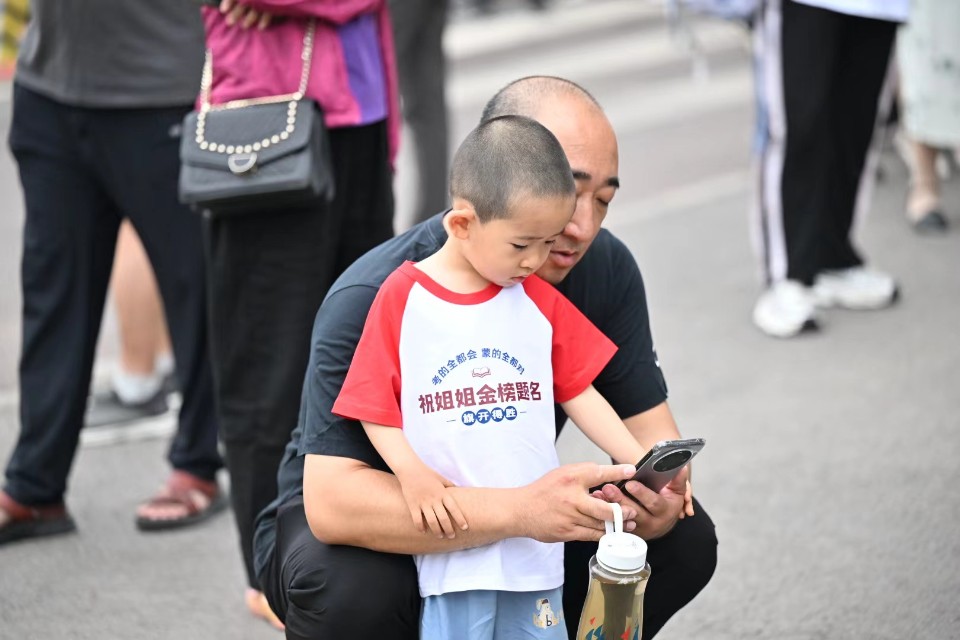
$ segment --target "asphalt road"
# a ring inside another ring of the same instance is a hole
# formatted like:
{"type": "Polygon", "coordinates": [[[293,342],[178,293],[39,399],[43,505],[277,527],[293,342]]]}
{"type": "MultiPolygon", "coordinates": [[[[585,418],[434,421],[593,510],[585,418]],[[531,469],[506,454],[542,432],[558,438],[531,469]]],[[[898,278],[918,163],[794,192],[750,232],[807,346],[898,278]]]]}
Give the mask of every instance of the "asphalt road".
{"type": "MultiPolygon", "coordinates": [[[[657,349],[671,389],[670,403],[683,432],[709,442],[696,463],[695,492],[718,526],[720,561],[715,577],[706,590],[664,628],[663,640],[956,638],[960,615],[960,546],[954,529],[960,524],[960,418],[960,231],[941,238],[918,238],[902,220],[907,174],[899,157],[886,152],[872,212],[859,231],[860,245],[871,262],[898,275],[904,295],[897,307],[876,313],[829,312],[822,333],[787,342],[760,335],[748,319],[760,283],[747,232],[752,92],[745,36],[726,25],[704,25],[699,31],[708,55],[709,75],[698,80],[684,51],[670,40],[655,7],[625,0],[564,3],[550,14],[532,14],[518,8],[503,17],[455,21],[448,34],[451,73],[449,88],[455,143],[476,123],[482,103],[503,83],[531,72],[563,75],[586,85],[604,105],[620,138],[622,189],[611,208],[608,226],[632,248],[645,277],[657,349]]],[[[133,529],[133,508],[158,485],[166,469],[163,461],[170,416],[106,437],[87,437],[75,463],[68,500],[80,534],[0,548],[0,637],[242,639],[269,640],[280,635],[248,616],[241,601],[243,582],[232,520],[226,515],[193,530],[144,536],[133,529]]],[[[8,456],[17,430],[16,360],[19,338],[18,260],[22,210],[14,168],[6,154],[0,155],[0,459],[8,456]]],[[[410,152],[403,151],[397,172],[398,228],[410,218],[410,152]]],[[[564,460],[589,459],[598,454],[571,428],[559,443],[564,460]]],[[[946,184],[946,205],[960,229],[960,178],[946,184]]],[[[99,370],[109,370],[115,337],[109,321],[101,341],[99,370]]],[[[9,103],[0,99],[0,128],[9,126],[9,103]]]]}

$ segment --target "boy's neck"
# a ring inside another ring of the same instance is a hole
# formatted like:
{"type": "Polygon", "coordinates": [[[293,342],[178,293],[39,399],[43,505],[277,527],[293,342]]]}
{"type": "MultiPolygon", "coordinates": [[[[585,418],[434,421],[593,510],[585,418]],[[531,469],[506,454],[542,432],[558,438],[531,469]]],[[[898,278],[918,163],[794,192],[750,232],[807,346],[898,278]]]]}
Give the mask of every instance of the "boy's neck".
{"type": "Polygon", "coordinates": [[[485,290],[491,283],[478,273],[460,250],[457,239],[448,238],[444,245],[436,252],[416,264],[418,268],[443,287],[455,293],[466,294],[474,293],[485,290]]]}

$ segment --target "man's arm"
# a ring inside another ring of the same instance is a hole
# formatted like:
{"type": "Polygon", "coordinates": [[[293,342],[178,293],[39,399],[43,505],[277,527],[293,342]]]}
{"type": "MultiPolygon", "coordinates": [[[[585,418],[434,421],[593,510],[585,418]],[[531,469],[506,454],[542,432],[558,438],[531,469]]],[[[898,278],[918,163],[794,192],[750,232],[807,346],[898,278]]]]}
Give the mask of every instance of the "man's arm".
{"type": "MultiPolygon", "coordinates": [[[[568,277],[566,292],[570,300],[582,310],[619,349],[612,360],[593,383],[596,389],[614,408],[636,440],[647,450],[659,440],[679,438],[679,432],[666,401],[667,389],[652,340],[645,289],[638,265],[628,248],[611,234],[602,232],[582,262],[568,277]]],[[[626,488],[639,501],[639,505],[613,486],[606,486],[598,496],[640,509],[634,533],[647,540],[659,537],[669,532],[679,518],[683,506],[688,472],[684,470],[658,494],[636,482],[628,482],[626,488]]]]}
{"type": "MultiPolygon", "coordinates": [[[[646,540],[651,540],[662,536],[669,532],[679,519],[685,503],[684,497],[690,468],[686,467],[665,487],[658,493],[635,481],[628,482],[625,488],[636,500],[631,499],[613,485],[608,485],[594,495],[605,500],[619,503],[625,508],[629,506],[638,511],[635,521],[637,526],[632,532],[646,540]]],[[[678,439],[680,435],[667,403],[666,401],[648,410],[625,419],[624,422],[635,439],[648,451],[659,440],[678,439]]]]}
{"type": "Polygon", "coordinates": [[[664,440],[679,439],[681,436],[666,400],[658,405],[648,410],[625,419],[623,421],[634,438],[647,450],[659,441],[664,440]]]}
{"type": "MultiPolygon", "coordinates": [[[[598,540],[604,533],[604,520],[610,517],[611,509],[604,501],[587,495],[588,487],[630,478],[634,470],[631,465],[598,465],[591,463],[568,465],[555,469],[533,483],[519,488],[497,489],[457,487],[451,489],[470,526],[452,539],[435,537],[417,530],[412,521],[398,481],[392,474],[376,470],[358,460],[336,456],[306,455],[304,481],[304,507],[311,530],[317,538],[328,544],[346,544],[385,552],[413,554],[443,552],[479,546],[511,537],[529,537],[545,542],[577,540],[598,540]]],[[[624,498],[625,519],[635,518],[638,509],[637,505],[624,498]]]]}

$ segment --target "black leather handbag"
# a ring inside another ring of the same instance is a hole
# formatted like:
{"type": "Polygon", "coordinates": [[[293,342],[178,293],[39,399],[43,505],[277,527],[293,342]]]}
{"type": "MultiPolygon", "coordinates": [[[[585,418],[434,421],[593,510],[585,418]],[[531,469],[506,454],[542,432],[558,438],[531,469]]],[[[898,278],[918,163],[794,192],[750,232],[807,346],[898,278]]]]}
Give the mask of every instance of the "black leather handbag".
{"type": "Polygon", "coordinates": [[[334,196],[334,181],[328,134],[320,108],[315,102],[304,97],[309,77],[316,21],[311,20],[304,36],[300,87],[292,94],[233,101],[211,107],[212,60],[208,50],[203,72],[200,108],[188,114],[184,120],[179,183],[180,201],[198,211],[209,211],[213,216],[277,209],[323,199],[329,201],[334,196]]]}

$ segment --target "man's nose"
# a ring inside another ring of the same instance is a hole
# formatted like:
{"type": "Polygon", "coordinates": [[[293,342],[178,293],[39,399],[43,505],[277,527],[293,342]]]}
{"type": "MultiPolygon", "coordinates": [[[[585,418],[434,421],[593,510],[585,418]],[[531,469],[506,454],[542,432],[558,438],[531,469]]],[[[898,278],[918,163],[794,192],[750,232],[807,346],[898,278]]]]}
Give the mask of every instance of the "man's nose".
{"type": "Polygon", "coordinates": [[[574,213],[570,220],[564,228],[564,235],[580,241],[590,237],[594,223],[589,200],[579,199],[574,213]]]}

